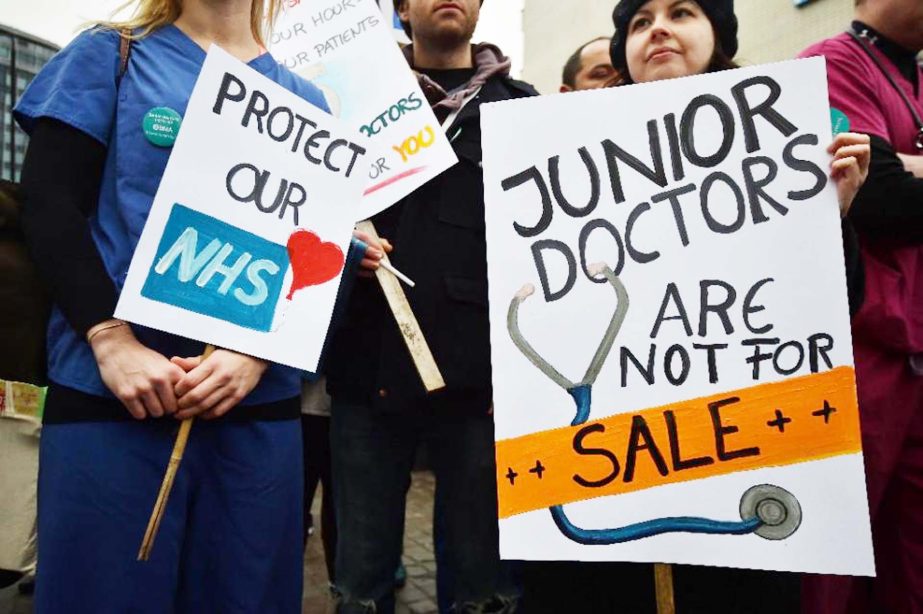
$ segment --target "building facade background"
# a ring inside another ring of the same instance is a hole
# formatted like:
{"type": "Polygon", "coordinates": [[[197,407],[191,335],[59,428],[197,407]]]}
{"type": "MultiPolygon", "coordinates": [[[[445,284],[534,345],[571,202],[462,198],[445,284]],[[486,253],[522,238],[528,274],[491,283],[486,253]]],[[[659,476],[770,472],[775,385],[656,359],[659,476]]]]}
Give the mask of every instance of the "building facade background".
{"type": "MultiPolygon", "coordinates": [[[[747,65],[790,59],[813,42],[843,31],[852,19],[854,0],[815,0],[797,8],[792,0],[737,0],[734,7],[740,23],[738,62],[747,65]]],[[[557,0],[525,0],[523,12],[524,63],[522,78],[536,86],[542,94],[556,92],[560,84],[562,67],[570,54],[582,43],[599,36],[611,36],[614,30],[610,16],[617,0],[574,0],[568,3],[557,0]]]]}
{"type": "Polygon", "coordinates": [[[27,135],[15,124],[12,114],[12,108],[28,84],[41,68],[59,50],[56,45],[12,28],[0,25],[0,179],[18,181],[28,139],[27,135]]]}
{"type": "MultiPolygon", "coordinates": [[[[597,36],[612,36],[611,12],[618,0],[493,0],[485,6],[476,39],[497,42],[513,59],[513,73],[536,86],[543,93],[557,92],[564,62],[577,46],[597,36]]],[[[801,7],[796,7],[793,0],[736,0],[735,8],[740,24],[740,48],[736,60],[745,65],[789,59],[811,43],[847,28],[852,16],[854,0],[814,0],[801,7]]],[[[17,180],[28,137],[12,121],[11,108],[30,80],[58,49],[55,44],[15,29],[0,25],[0,178],[17,180]]],[[[83,12],[93,10],[101,15],[114,0],[83,0],[83,12]]],[[[67,30],[77,31],[78,18],[72,15],[67,30]]]]}

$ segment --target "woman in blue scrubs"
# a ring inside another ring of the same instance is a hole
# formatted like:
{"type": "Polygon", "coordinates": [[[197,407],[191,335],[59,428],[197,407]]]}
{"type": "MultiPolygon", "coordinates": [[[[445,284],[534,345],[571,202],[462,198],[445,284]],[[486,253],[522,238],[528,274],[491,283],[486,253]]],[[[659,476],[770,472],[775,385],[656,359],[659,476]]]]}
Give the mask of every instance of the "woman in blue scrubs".
{"type": "MultiPolygon", "coordinates": [[[[49,324],[49,387],[40,457],[38,534],[40,557],[35,608],[38,613],[77,612],[300,612],[302,594],[300,375],[295,370],[220,348],[202,361],[203,344],[113,319],[114,307],[168,158],[175,135],[209,45],[215,43],[262,74],[326,111],[325,99],[315,87],[279,66],[263,47],[263,32],[280,8],[281,0],[138,0],[135,16],[126,23],[104,24],[84,32],[52,59],[32,82],[15,109],[16,120],[31,137],[22,177],[26,200],[22,222],[35,259],[54,297],[55,308],[49,324]],[[136,554],[167,463],[180,418],[203,417],[195,426],[149,562],[136,562],[136,554]],[[120,66],[121,32],[132,32],[127,66],[120,66]]],[[[362,264],[375,269],[382,252],[372,247],[362,264]]]]}

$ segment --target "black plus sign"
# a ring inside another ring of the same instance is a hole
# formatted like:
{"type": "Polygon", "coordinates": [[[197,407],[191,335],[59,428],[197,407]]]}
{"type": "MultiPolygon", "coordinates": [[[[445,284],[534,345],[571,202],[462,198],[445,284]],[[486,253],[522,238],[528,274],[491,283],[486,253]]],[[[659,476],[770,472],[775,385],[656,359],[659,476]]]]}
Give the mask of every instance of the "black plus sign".
{"type": "Polygon", "coordinates": [[[781,433],[785,433],[785,424],[792,422],[792,419],[785,417],[781,410],[777,409],[776,408],[775,413],[776,419],[771,421],[767,421],[767,426],[773,427],[777,427],[781,433]]]}
{"type": "Polygon", "coordinates": [[[516,478],[519,474],[513,471],[513,470],[510,466],[507,473],[505,477],[510,481],[511,486],[514,485],[514,484],[516,478]]]}
{"type": "Polygon", "coordinates": [[[537,475],[539,479],[542,479],[542,475],[546,468],[542,465],[540,460],[537,460],[535,466],[528,471],[537,475]]]}
{"type": "Polygon", "coordinates": [[[813,416],[823,417],[825,424],[829,423],[830,415],[836,412],[836,408],[830,406],[828,401],[825,399],[823,408],[812,412],[813,416]]]}

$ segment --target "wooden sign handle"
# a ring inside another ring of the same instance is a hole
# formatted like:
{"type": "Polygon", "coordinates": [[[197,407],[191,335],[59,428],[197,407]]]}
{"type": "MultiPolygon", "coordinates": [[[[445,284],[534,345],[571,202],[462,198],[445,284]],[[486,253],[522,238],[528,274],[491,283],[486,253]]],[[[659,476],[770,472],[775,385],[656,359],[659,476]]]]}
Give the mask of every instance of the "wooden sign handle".
{"type": "MultiPolygon", "coordinates": [[[[181,422],[174,444],[166,471],[143,538],[137,557],[138,561],[148,561],[156,537],[179,466],[182,460],[192,426],[194,418],[187,418],[181,422]]],[[[206,359],[215,350],[214,346],[209,344],[205,348],[201,359],[206,359]]]]}
{"type": "MultiPolygon", "coordinates": [[[[444,380],[410,306],[400,282],[392,273],[381,267],[376,272],[376,278],[381,286],[388,304],[394,316],[417,371],[427,392],[432,392],[445,388],[444,380]]],[[[376,229],[370,220],[357,223],[356,227],[377,241],[379,237],[376,229]]],[[[385,254],[383,260],[390,262],[385,254]]]]}
{"type": "Polygon", "coordinates": [[[657,612],[659,614],[675,614],[674,589],[673,583],[672,568],[670,564],[659,564],[654,564],[654,572],[657,612]]]}

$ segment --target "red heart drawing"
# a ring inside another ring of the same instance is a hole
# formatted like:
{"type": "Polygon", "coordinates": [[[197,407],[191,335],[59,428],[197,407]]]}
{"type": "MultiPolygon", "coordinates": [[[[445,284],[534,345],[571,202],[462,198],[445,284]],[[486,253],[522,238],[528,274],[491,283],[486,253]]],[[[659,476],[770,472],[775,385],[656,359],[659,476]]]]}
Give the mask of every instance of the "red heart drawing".
{"type": "Polygon", "coordinates": [[[296,291],[309,286],[319,285],[336,278],[344,266],[345,258],[341,248],[334,243],[322,242],[318,235],[308,230],[298,229],[288,239],[287,248],[293,272],[293,278],[290,290],[286,298],[290,301],[296,291]]]}

